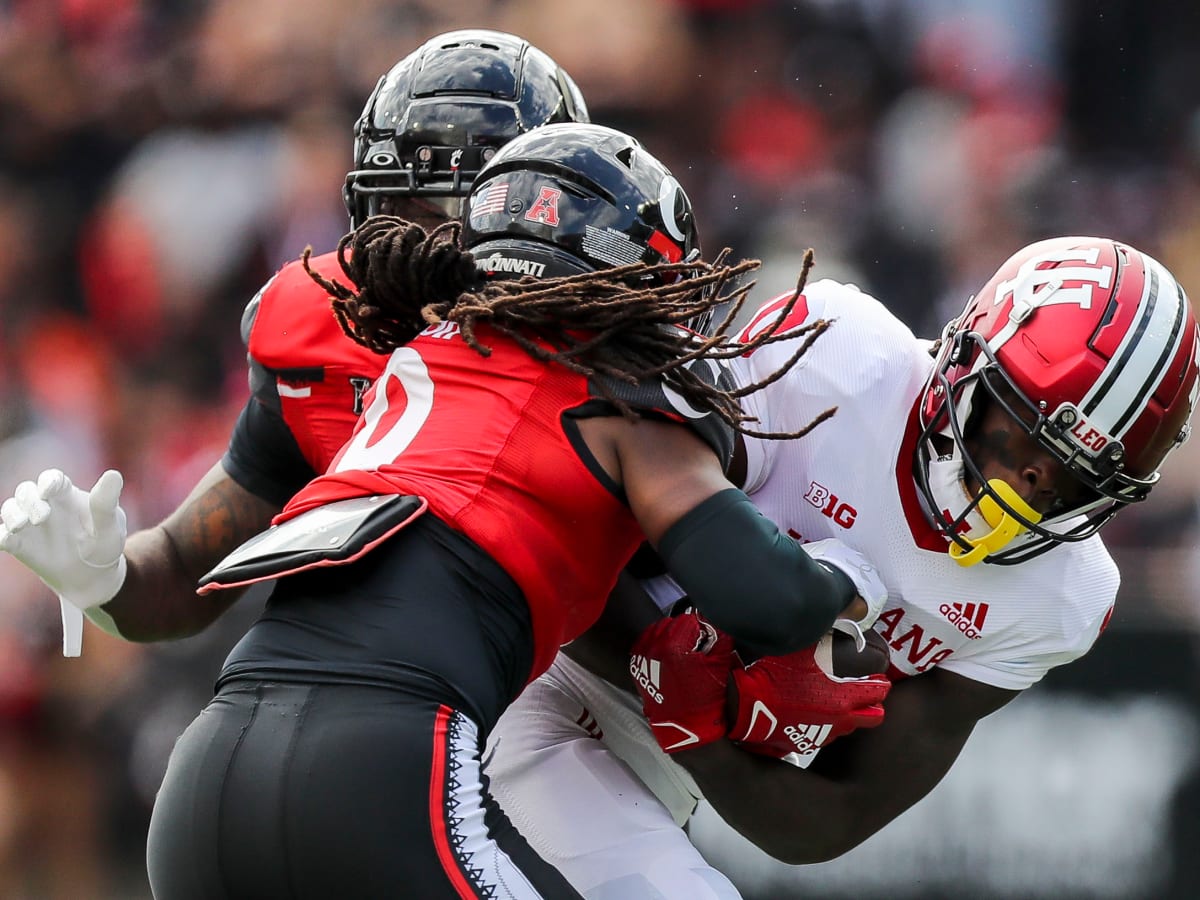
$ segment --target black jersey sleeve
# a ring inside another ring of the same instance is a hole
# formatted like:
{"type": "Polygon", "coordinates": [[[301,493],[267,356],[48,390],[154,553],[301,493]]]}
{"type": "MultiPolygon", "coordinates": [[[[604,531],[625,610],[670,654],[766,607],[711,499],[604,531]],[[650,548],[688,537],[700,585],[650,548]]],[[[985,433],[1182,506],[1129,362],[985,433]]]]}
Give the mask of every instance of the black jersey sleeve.
{"type": "Polygon", "coordinates": [[[658,549],[673,577],[703,615],[736,639],[740,649],[753,656],[789,653],[817,642],[856,595],[856,587],[842,571],[816,563],[796,542],[765,517],[742,491],[732,488],[715,494],[684,515],[662,536],[658,549]]]}
{"type": "Polygon", "coordinates": [[[294,437],[276,408],[272,410],[255,397],[251,397],[239,416],[221,464],[236,483],[257,496],[282,506],[316,475],[304,457],[294,437]]]}
{"type": "MultiPolygon", "coordinates": [[[[721,462],[723,468],[727,469],[732,457],[734,445],[734,429],[715,413],[694,408],[662,379],[653,379],[631,384],[597,374],[592,381],[591,391],[598,399],[604,396],[597,383],[602,383],[608,392],[642,414],[657,415],[685,423],[714,450],[721,462]]],[[[706,382],[728,391],[736,386],[727,367],[718,360],[700,358],[689,365],[690,370],[706,382]]],[[[608,402],[591,406],[590,415],[614,414],[615,410],[608,402]]],[[[583,418],[590,413],[582,411],[576,414],[583,418]]]]}

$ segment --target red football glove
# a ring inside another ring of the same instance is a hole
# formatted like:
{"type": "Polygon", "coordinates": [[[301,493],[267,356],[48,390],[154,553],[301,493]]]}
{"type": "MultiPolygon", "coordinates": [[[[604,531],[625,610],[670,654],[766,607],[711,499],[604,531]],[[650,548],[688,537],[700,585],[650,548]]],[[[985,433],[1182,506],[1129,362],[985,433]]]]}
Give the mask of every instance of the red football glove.
{"type": "Polygon", "coordinates": [[[732,673],[737,696],[735,722],[727,735],[748,750],[781,759],[791,753],[809,756],[838,737],[860,728],[876,727],[884,720],[882,704],[892,685],[882,674],[852,678],[838,678],[819,664],[818,655],[829,666],[829,644],[832,636],[828,635],[815,645],[785,656],[765,657],[732,673]]]}
{"type": "Polygon", "coordinates": [[[730,672],[740,665],[731,639],[693,612],[656,621],[645,630],[634,645],[629,668],[642,699],[643,711],[661,748],[668,753],[701,746],[724,737],[727,729],[726,708],[730,672]]]}

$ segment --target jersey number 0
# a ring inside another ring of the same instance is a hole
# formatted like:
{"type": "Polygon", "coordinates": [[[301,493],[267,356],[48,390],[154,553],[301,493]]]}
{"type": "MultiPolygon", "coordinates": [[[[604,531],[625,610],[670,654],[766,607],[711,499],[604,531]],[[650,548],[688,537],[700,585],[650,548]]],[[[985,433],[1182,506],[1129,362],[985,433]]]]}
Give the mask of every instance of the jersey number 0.
{"type": "Polygon", "coordinates": [[[373,470],[395,461],[416,436],[429,416],[434,398],[434,385],[423,360],[417,351],[409,347],[401,347],[393,352],[385,368],[368,394],[368,404],[363,414],[361,425],[332,467],[332,471],[373,470]]]}

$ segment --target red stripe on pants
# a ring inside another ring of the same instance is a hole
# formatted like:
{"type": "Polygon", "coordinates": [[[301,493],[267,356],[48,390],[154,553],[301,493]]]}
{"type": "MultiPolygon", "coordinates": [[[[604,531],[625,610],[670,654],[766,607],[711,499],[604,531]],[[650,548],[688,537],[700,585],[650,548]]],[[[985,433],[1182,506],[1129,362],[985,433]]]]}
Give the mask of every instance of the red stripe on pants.
{"type": "Polygon", "coordinates": [[[477,894],[462,872],[452,846],[446,824],[446,782],[445,775],[447,766],[448,723],[453,711],[443,704],[437,712],[433,734],[432,761],[430,780],[429,809],[432,837],[437,854],[448,880],[463,900],[476,900],[477,894]]]}

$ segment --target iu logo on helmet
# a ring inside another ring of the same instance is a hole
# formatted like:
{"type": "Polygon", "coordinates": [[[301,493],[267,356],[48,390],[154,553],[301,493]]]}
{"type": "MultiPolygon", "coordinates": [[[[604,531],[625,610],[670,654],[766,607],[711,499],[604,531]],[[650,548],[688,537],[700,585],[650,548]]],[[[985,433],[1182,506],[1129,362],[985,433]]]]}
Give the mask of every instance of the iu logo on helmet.
{"type": "Polygon", "coordinates": [[[1097,266],[1099,247],[1043,252],[1024,261],[1015,277],[1001,282],[995,292],[994,303],[998,305],[1011,295],[1013,307],[1009,317],[1016,321],[1023,321],[1033,309],[1045,305],[1073,303],[1084,309],[1091,309],[1094,286],[1106,290],[1111,286],[1113,270],[1111,266],[1097,266]],[[1061,263],[1073,260],[1083,261],[1084,265],[1068,266],[1062,265],[1051,268],[1037,268],[1047,262],[1061,263]],[[1068,282],[1080,282],[1070,287],[1063,286],[1068,282]]]}

